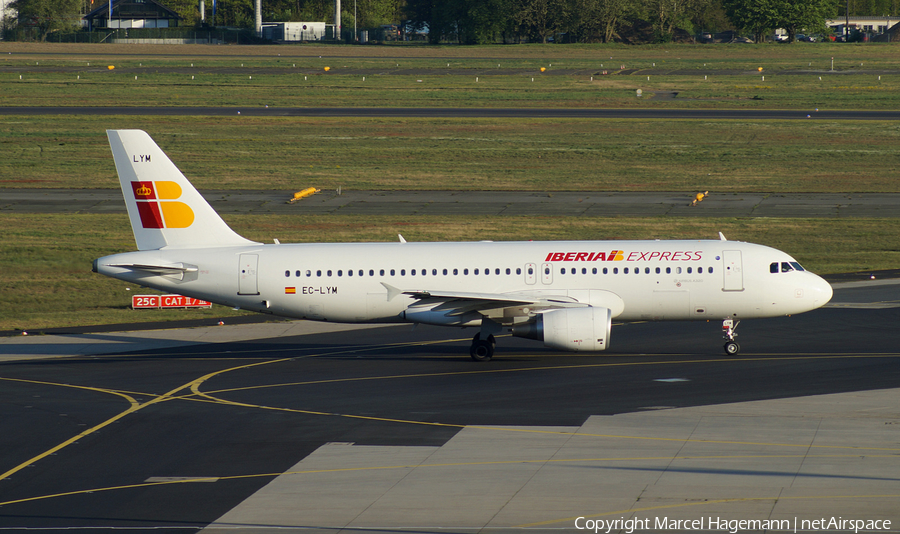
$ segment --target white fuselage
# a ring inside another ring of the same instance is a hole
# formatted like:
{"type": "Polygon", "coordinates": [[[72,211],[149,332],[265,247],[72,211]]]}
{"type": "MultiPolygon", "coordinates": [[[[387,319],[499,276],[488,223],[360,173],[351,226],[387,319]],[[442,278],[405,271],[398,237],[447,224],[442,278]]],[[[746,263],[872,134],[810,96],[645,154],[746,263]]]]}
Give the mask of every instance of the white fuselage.
{"type": "MultiPolygon", "coordinates": [[[[481,315],[453,323],[427,316],[407,316],[406,311],[418,301],[408,294],[390,295],[388,286],[403,291],[448,291],[502,295],[565,297],[575,302],[607,307],[618,320],[691,320],[774,317],[812,310],[825,304],[832,296],[831,287],[817,275],[801,270],[795,260],[783,252],[766,246],[726,240],[688,241],[614,241],[286,244],[193,248],[172,247],[107,256],[96,261],[95,268],[100,273],[164,291],[169,291],[229,306],[290,317],[343,322],[419,322],[476,326],[481,315]],[[181,265],[191,268],[175,274],[157,274],[119,267],[115,264],[181,265]]],[[[507,315],[493,318],[500,323],[513,324],[529,316],[528,307],[503,311],[507,315]]]]}

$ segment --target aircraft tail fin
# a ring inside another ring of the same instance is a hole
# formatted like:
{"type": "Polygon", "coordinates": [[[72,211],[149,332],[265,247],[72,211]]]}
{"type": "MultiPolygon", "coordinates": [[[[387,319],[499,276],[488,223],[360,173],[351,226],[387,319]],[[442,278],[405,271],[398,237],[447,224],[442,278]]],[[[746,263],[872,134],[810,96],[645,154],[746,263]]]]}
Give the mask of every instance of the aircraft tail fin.
{"type": "Polygon", "coordinates": [[[106,130],[109,140],[136,243],[139,250],[151,250],[166,247],[192,247],[246,245],[255,243],[240,236],[229,227],[146,132],[139,130],[106,130]]]}

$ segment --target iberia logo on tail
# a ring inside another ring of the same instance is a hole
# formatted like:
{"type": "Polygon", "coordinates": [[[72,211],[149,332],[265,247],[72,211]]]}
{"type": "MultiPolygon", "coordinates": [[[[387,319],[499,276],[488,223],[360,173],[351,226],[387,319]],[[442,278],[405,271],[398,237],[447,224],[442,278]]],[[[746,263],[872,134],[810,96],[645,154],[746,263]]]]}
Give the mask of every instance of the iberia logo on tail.
{"type": "Polygon", "coordinates": [[[143,228],[147,229],[184,228],[190,227],[194,220],[194,212],[187,204],[177,201],[181,196],[183,190],[176,182],[168,181],[132,181],[131,184],[143,228]]]}

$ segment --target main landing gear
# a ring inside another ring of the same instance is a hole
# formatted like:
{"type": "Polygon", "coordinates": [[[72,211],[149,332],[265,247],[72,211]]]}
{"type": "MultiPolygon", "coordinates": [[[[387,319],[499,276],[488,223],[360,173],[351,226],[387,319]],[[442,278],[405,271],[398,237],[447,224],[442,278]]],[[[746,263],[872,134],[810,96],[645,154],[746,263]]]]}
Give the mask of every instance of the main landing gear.
{"type": "Polygon", "coordinates": [[[470,355],[473,360],[481,362],[491,360],[494,352],[495,340],[494,335],[489,335],[483,340],[480,332],[473,337],[472,344],[470,348],[470,355]]]}
{"type": "Polygon", "coordinates": [[[738,336],[735,332],[737,325],[738,327],[739,321],[736,323],[730,319],[723,320],[722,326],[724,334],[723,338],[727,340],[724,346],[725,354],[732,355],[737,354],[740,350],[740,346],[734,339],[738,336]]]}

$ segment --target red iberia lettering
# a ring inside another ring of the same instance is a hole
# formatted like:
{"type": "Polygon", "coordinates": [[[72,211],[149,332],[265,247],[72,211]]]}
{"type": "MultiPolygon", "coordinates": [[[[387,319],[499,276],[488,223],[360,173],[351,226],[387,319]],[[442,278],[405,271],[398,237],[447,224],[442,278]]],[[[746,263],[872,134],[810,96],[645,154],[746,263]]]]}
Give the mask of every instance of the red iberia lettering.
{"type": "MultiPolygon", "coordinates": [[[[614,250],[608,253],[604,252],[551,252],[546,255],[544,262],[575,261],[581,262],[604,261],[623,261],[625,258],[624,251],[614,250]]],[[[635,261],[630,258],[636,254],[642,255],[647,253],[631,253],[629,256],[629,261],[635,261]]]]}

